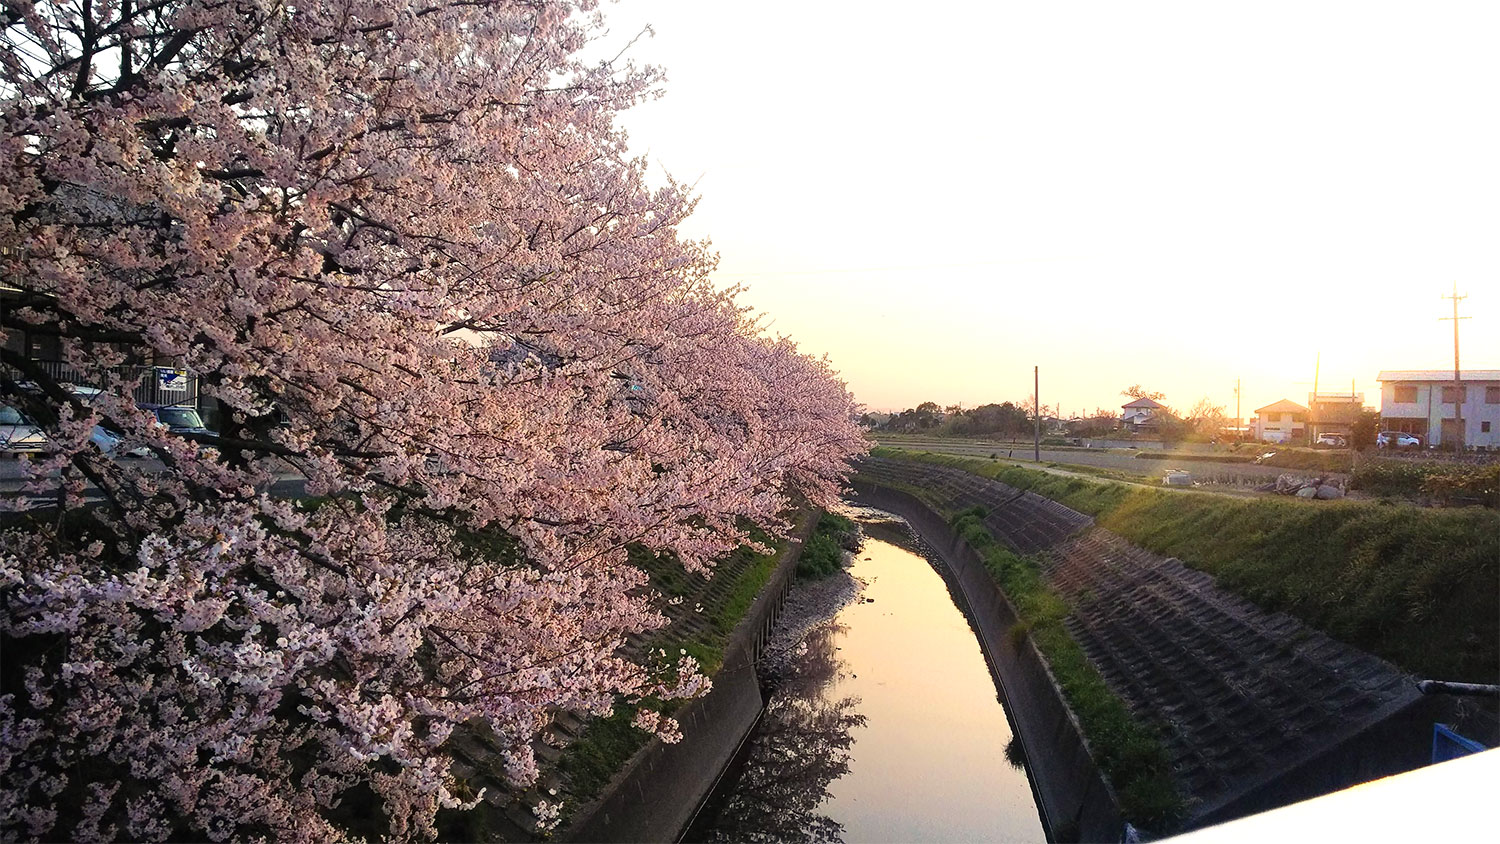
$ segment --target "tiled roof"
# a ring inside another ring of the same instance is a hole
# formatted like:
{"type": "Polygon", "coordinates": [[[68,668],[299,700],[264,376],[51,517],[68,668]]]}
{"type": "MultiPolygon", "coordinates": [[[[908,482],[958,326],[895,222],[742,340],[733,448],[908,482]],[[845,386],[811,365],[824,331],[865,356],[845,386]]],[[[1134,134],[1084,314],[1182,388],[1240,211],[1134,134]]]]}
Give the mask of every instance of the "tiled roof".
{"type": "Polygon", "coordinates": [[[1140,398],[1121,406],[1126,409],[1133,408],[1143,408],[1158,409],[1165,408],[1163,405],[1149,398],[1140,398]]]}
{"type": "Polygon", "coordinates": [[[1254,410],[1256,414],[1265,413],[1309,413],[1308,408],[1289,400],[1283,399],[1270,405],[1254,410]]]}
{"type": "MultiPolygon", "coordinates": [[[[1413,371],[1380,371],[1377,380],[1383,382],[1412,381],[1454,381],[1453,370],[1415,370],[1413,371]]],[[[1461,374],[1462,381],[1500,381],[1500,370],[1463,370],[1461,374]]]]}

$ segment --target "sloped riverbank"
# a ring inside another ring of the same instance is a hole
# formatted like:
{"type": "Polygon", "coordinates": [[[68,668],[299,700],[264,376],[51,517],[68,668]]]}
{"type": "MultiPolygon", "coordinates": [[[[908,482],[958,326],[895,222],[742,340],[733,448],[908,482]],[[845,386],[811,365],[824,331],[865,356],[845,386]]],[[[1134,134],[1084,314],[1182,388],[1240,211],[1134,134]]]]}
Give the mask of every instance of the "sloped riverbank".
{"type": "MultiPolygon", "coordinates": [[[[1132,545],[1093,525],[1089,517],[1029,491],[949,467],[877,458],[862,464],[858,487],[875,496],[899,499],[930,514],[934,533],[949,535],[946,518],[968,511],[982,513],[982,529],[1000,543],[986,553],[1034,570],[1051,593],[1066,603],[1066,630],[1119,697],[1165,739],[1174,776],[1187,798],[1186,823],[1192,827],[1318,794],[1423,763],[1433,720],[1443,714],[1443,702],[1418,697],[1409,676],[1375,657],[1327,637],[1290,616],[1268,612],[1215,585],[1212,577],[1132,545]]],[[[1096,493],[1072,489],[1075,498],[1096,493]]]]}

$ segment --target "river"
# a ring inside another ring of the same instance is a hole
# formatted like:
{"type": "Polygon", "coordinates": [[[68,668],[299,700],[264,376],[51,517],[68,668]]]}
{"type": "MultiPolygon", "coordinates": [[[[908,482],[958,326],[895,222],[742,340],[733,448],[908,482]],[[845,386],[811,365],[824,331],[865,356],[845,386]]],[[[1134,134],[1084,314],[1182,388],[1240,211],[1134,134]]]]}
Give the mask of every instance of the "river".
{"type": "Polygon", "coordinates": [[[829,620],[814,626],[794,652],[740,761],[733,767],[689,834],[689,840],[714,841],[772,840],[797,842],[1044,841],[1044,835],[1025,767],[974,631],[954,601],[945,582],[903,524],[878,511],[859,512],[868,539],[847,573],[863,583],[863,593],[829,620]]]}

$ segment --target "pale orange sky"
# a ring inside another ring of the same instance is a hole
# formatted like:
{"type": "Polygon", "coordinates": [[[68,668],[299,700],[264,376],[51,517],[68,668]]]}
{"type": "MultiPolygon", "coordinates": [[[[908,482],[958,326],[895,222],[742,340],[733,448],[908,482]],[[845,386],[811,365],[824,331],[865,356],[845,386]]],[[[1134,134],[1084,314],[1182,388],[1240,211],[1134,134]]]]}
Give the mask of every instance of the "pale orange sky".
{"type": "Polygon", "coordinates": [[[1450,286],[1464,293],[1463,368],[1500,368],[1500,113],[1498,109],[1500,3],[963,3],[929,7],[861,2],[623,0],[605,8],[615,39],[627,40],[649,21],[653,30],[630,54],[668,69],[667,95],[625,116],[633,148],[679,179],[695,182],[703,200],[685,233],[710,237],[721,256],[720,283],[747,285],[744,298],[811,353],[828,354],[860,400],[875,409],[1024,399],[1030,393],[1033,363],[1042,366],[1042,399],[1067,413],[1121,405],[1120,389],[1138,381],[1184,409],[1205,395],[1234,413],[1234,379],[1243,379],[1243,414],[1283,397],[1305,403],[1321,351],[1321,390],[1348,391],[1352,378],[1375,406],[1379,370],[1452,367],[1450,286]]]}

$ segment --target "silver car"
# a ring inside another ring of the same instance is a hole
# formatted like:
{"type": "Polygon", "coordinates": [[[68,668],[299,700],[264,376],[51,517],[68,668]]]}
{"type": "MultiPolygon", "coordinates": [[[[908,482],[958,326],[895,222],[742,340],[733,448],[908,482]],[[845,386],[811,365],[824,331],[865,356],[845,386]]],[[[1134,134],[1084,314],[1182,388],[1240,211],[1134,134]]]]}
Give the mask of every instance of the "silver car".
{"type": "Polygon", "coordinates": [[[23,414],[8,405],[0,405],[0,452],[7,456],[15,456],[22,453],[36,453],[44,450],[49,442],[47,436],[23,414]]]}
{"type": "Polygon", "coordinates": [[[1401,432],[1385,431],[1377,434],[1376,444],[1378,448],[1416,448],[1422,445],[1420,438],[1415,435],[1401,432]]]}

